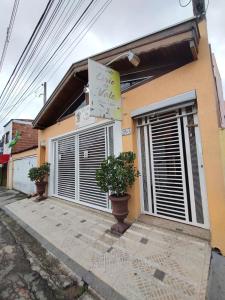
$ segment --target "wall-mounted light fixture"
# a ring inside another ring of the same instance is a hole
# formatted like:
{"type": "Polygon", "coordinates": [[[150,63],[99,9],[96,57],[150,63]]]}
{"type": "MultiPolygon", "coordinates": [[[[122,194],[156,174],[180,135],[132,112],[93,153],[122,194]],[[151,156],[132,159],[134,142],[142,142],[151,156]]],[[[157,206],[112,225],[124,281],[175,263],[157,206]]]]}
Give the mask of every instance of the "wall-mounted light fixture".
{"type": "Polygon", "coordinates": [[[133,66],[137,67],[140,63],[140,59],[135,53],[130,50],[130,51],[123,53],[119,55],[110,61],[111,62],[106,63],[107,66],[111,64],[115,61],[122,57],[127,56],[128,60],[133,64],[133,66]]]}

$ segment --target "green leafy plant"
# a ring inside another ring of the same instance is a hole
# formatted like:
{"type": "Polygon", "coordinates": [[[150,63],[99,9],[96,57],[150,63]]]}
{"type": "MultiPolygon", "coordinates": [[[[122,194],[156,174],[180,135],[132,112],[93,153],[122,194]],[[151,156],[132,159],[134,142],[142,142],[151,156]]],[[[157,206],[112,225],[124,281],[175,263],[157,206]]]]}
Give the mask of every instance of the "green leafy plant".
{"type": "Polygon", "coordinates": [[[20,133],[17,131],[16,132],[15,136],[9,144],[8,147],[11,148],[15,146],[20,139],[21,137],[20,133]]]}
{"type": "Polygon", "coordinates": [[[41,182],[44,181],[45,176],[48,175],[49,175],[50,169],[50,165],[49,163],[45,163],[38,167],[34,167],[30,169],[28,173],[28,177],[29,177],[31,181],[37,182],[41,182]]]}
{"type": "Polygon", "coordinates": [[[140,174],[138,170],[134,166],[134,161],[136,157],[135,153],[131,152],[122,152],[119,156],[115,157],[116,156],[110,156],[105,160],[101,164],[100,168],[96,172],[96,178],[97,184],[103,192],[111,192],[118,197],[124,196],[126,194],[128,187],[130,187],[134,184],[135,180],[140,174]]]}

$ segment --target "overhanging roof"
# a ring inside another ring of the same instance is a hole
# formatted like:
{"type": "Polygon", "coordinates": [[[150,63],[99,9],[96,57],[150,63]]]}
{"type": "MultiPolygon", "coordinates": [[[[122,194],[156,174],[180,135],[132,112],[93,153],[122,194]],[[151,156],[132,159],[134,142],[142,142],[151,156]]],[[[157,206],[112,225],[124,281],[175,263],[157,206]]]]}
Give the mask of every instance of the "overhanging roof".
{"type": "MultiPolygon", "coordinates": [[[[141,60],[140,65],[135,69],[126,58],[122,58],[111,65],[114,69],[120,72],[121,78],[123,80],[129,79],[131,75],[138,72],[143,76],[148,73],[154,78],[185,64],[197,59],[198,47],[200,36],[196,17],[157,32],[120,46],[91,57],[95,61],[105,64],[122,53],[131,50],[139,56],[141,60]]],[[[84,60],[74,63],[70,68],[52,94],[35,119],[33,123],[34,128],[43,129],[57,122],[57,121],[62,114],[74,101],[83,90],[84,84],[88,82],[88,57],[84,60]]]]}

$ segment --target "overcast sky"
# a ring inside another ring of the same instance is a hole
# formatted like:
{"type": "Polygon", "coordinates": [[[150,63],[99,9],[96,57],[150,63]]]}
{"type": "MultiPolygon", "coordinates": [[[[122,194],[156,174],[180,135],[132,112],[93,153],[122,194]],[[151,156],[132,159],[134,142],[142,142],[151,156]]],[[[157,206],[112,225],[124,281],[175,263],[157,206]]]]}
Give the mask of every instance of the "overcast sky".
{"type": "MultiPolygon", "coordinates": [[[[192,17],[192,6],[190,5],[185,8],[179,7],[179,0],[138,0],[113,0],[94,25],[89,31],[77,48],[71,53],[63,63],[60,60],[57,66],[57,62],[52,63],[48,69],[49,74],[54,73],[49,79],[47,83],[48,89],[48,97],[50,95],[66,71],[73,62],[129,41],[192,17]],[[58,71],[53,72],[56,66],[58,71]]],[[[36,24],[42,13],[47,3],[47,0],[20,0],[18,11],[15,22],[9,46],[0,77],[0,93],[3,88],[11,73],[36,24]]],[[[209,40],[216,58],[223,82],[223,88],[225,92],[225,1],[223,0],[210,0],[207,13],[208,24],[209,40]]],[[[32,95],[21,107],[17,107],[0,125],[1,126],[11,118],[34,118],[42,106],[41,88],[37,93],[32,95]]],[[[3,48],[7,28],[11,14],[14,0],[0,0],[0,55],[3,48]]],[[[102,5],[107,0],[99,0],[98,5],[102,5]]],[[[182,3],[187,3],[188,0],[182,0],[182,3]]]]}

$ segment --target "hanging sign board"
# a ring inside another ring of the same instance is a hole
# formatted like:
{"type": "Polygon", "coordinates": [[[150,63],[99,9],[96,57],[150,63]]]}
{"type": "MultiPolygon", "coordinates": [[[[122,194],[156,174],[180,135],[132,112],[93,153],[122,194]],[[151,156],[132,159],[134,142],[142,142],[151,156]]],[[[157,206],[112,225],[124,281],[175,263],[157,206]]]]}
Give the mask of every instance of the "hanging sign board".
{"type": "Polygon", "coordinates": [[[90,115],[96,117],[104,118],[108,119],[117,120],[121,120],[121,99],[120,80],[120,76],[118,72],[106,66],[94,61],[90,59],[88,61],[89,94],[90,115]]]}
{"type": "Polygon", "coordinates": [[[90,114],[90,105],[87,105],[82,108],[78,109],[80,110],[75,111],[75,117],[76,125],[78,128],[83,127],[89,125],[93,123],[95,123],[96,119],[95,117],[91,117],[90,114]]]}

